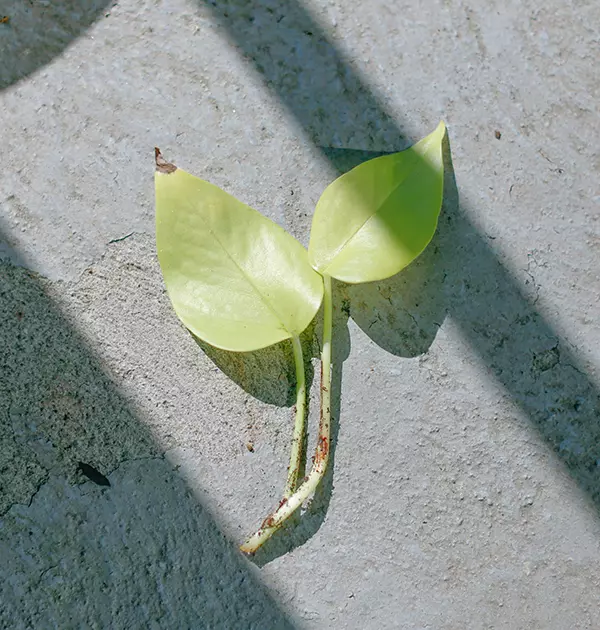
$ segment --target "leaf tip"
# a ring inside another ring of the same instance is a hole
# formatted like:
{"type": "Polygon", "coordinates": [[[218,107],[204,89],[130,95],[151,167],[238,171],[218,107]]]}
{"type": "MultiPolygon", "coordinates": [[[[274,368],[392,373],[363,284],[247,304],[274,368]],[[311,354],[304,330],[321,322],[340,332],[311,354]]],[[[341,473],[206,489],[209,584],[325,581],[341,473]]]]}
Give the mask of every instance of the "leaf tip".
{"type": "Polygon", "coordinates": [[[163,174],[169,174],[174,172],[177,168],[175,165],[168,162],[164,159],[158,147],[155,147],[155,154],[156,172],[163,174]]]}

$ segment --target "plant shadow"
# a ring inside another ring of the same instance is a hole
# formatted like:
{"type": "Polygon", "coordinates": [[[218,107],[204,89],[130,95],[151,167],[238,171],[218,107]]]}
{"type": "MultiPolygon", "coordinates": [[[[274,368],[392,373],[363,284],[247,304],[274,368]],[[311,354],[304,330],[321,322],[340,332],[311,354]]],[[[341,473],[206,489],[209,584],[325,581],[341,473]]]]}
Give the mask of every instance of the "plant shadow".
{"type": "MultiPolygon", "coordinates": [[[[192,335],[195,341],[210,360],[226,375],[251,396],[265,403],[281,407],[292,407],[296,401],[295,389],[296,385],[295,367],[291,339],[258,350],[249,352],[233,352],[217,348],[192,335]]],[[[303,350],[307,388],[309,388],[314,376],[311,362],[307,360],[316,355],[315,318],[300,337],[303,350]]]]}
{"type": "Polygon", "coordinates": [[[448,137],[446,134],[443,143],[444,177],[444,193],[438,228],[432,240],[421,255],[397,274],[383,281],[345,286],[345,298],[348,302],[350,315],[357,325],[379,346],[392,354],[407,358],[418,356],[427,352],[444,320],[447,312],[447,303],[444,293],[444,284],[448,274],[444,269],[443,261],[446,255],[447,242],[444,231],[446,217],[456,215],[458,207],[458,196],[448,137]]]}

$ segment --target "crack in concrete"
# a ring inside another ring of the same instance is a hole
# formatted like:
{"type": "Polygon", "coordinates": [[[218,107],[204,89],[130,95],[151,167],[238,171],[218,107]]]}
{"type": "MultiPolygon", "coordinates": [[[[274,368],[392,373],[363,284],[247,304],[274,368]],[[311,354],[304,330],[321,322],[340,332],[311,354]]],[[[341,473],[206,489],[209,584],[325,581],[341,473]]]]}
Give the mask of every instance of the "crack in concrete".
{"type": "Polygon", "coordinates": [[[533,274],[530,269],[533,262],[537,267],[539,264],[533,253],[533,252],[527,254],[529,261],[527,266],[524,270],[525,272],[530,278],[532,282],[535,293],[535,298],[533,301],[532,305],[535,306],[539,300],[540,294],[540,290],[541,286],[537,283],[533,274]]]}

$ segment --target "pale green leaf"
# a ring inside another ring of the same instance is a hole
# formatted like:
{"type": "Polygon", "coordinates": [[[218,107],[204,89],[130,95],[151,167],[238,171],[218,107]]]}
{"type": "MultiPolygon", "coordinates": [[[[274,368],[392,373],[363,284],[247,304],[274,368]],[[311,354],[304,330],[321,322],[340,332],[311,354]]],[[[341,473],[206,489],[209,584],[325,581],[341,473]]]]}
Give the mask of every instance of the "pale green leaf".
{"type": "Polygon", "coordinates": [[[378,280],[394,275],[416,258],[428,244],[435,231],[442,201],[443,187],[442,143],[445,133],[445,124],[441,122],[434,132],[405,151],[376,158],[362,164],[335,180],[324,192],[317,204],[313,220],[309,248],[309,262],[319,272],[350,283],[357,283],[378,280]]]}
{"type": "Polygon", "coordinates": [[[255,350],[298,335],[308,326],[319,308],[323,292],[322,278],[309,266],[306,251],[299,242],[273,222],[217,187],[164,162],[157,150],[157,170],[155,178],[156,202],[156,232],[158,255],[168,293],[177,314],[186,327],[198,337],[219,348],[235,351],[255,350]]]}

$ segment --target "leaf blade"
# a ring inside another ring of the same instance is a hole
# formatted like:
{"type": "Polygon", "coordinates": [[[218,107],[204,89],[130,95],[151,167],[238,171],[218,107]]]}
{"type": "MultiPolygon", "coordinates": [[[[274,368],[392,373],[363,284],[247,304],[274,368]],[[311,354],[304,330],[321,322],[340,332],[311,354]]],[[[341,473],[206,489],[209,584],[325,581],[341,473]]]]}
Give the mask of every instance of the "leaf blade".
{"type": "Polygon", "coordinates": [[[335,180],[325,191],[317,204],[313,220],[309,250],[309,262],[319,273],[326,274],[349,283],[358,283],[384,279],[397,273],[419,255],[431,240],[436,228],[443,195],[443,175],[442,142],[447,129],[441,121],[435,131],[405,151],[376,158],[360,165],[335,180]]]}
{"type": "Polygon", "coordinates": [[[190,331],[215,347],[235,351],[249,351],[268,346],[301,333],[312,320],[320,305],[323,291],[321,278],[308,264],[307,253],[300,243],[279,226],[219,188],[179,169],[171,170],[163,168],[155,173],[156,207],[156,232],[158,256],[168,293],[177,315],[190,331]]]}

